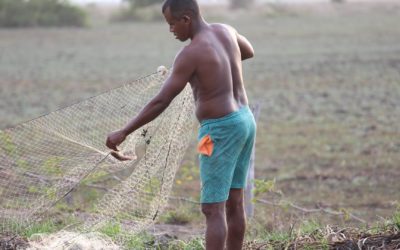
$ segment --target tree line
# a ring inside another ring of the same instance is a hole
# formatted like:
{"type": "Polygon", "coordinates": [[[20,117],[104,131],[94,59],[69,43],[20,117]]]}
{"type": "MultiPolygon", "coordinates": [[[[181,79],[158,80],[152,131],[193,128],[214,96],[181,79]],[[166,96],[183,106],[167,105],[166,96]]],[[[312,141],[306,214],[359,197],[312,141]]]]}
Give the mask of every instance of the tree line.
{"type": "MultiPolygon", "coordinates": [[[[72,26],[83,27],[87,25],[87,14],[82,8],[73,5],[68,2],[68,0],[0,0],[0,27],[20,27],[51,26],[72,26]]],[[[128,4],[128,8],[116,14],[115,21],[146,20],[152,20],[163,17],[159,15],[159,9],[152,8],[150,7],[162,4],[163,0],[122,0],[128,4]]],[[[251,7],[255,2],[255,0],[229,0],[230,7],[234,9],[251,7]]],[[[333,3],[342,3],[346,0],[329,0],[333,3]]]]}
{"type": "Polygon", "coordinates": [[[46,26],[76,26],[81,27],[86,25],[87,16],[85,12],[81,9],[68,3],[67,1],[55,0],[0,0],[0,27],[23,27],[46,26]]]}

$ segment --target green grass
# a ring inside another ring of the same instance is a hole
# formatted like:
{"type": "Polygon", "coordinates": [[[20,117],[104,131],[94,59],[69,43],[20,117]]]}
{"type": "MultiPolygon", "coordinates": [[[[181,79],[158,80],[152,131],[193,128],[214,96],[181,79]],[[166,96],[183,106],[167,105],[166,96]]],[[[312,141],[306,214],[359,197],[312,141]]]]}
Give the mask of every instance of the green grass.
{"type": "Polygon", "coordinates": [[[199,238],[195,238],[188,241],[175,240],[167,244],[169,245],[165,247],[165,249],[172,250],[204,250],[205,248],[205,244],[203,239],[199,238]]]}
{"type": "Polygon", "coordinates": [[[149,249],[154,242],[154,237],[148,234],[142,233],[142,234],[130,236],[126,237],[126,239],[124,243],[124,247],[125,247],[128,249],[144,249],[149,249]]]}
{"type": "Polygon", "coordinates": [[[192,213],[187,209],[181,209],[183,208],[175,210],[165,212],[161,215],[160,222],[168,224],[183,225],[190,223],[192,220],[192,213]]]}
{"type": "Polygon", "coordinates": [[[99,231],[104,234],[112,238],[114,238],[121,233],[121,225],[119,223],[115,222],[110,222],[103,226],[99,231]]]}
{"type": "Polygon", "coordinates": [[[126,232],[121,228],[121,224],[115,222],[113,223],[109,223],[103,226],[99,231],[104,234],[108,236],[115,241],[120,243],[123,247],[127,249],[144,250],[150,249],[159,250],[190,250],[205,249],[203,239],[199,238],[196,238],[185,241],[172,239],[166,242],[158,240],[156,237],[146,232],[141,232],[137,234],[133,234],[126,232]]]}
{"type": "Polygon", "coordinates": [[[392,221],[399,231],[400,231],[400,206],[395,212],[393,215],[392,220],[392,221]]]}
{"type": "Polygon", "coordinates": [[[15,233],[23,237],[28,238],[35,234],[50,234],[56,232],[69,225],[76,223],[76,219],[71,216],[66,216],[62,218],[61,217],[56,219],[55,217],[56,216],[52,215],[50,216],[54,216],[52,219],[46,219],[42,221],[31,222],[21,221],[14,219],[2,219],[0,229],[1,233],[15,233]]]}
{"type": "Polygon", "coordinates": [[[30,237],[34,234],[47,234],[51,233],[56,232],[62,228],[62,226],[58,225],[51,221],[47,221],[42,223],[37,223],[33,224],[25,230],[23,231],[22,236],[29,238],[30,237]]]}

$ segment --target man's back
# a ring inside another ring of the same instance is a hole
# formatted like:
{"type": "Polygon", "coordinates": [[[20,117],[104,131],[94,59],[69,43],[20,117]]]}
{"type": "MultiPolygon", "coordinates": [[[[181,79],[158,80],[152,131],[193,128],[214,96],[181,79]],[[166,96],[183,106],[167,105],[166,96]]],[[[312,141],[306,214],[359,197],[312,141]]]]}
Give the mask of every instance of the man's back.
{"type": "Polygon", "coordinates": [[[237,110],[242,106],[247,104],[247,97],[243,86],[242,71],[241,54],[235,30],[228,26],[220,24],[211,24],[201,31],[183,51],[193,55],[194,61],[187,63],[195,63],[196,69],[190,81],[196,102],[196,113],[197,117],[200,121],[205,119],[221,117],[237,110]]]}

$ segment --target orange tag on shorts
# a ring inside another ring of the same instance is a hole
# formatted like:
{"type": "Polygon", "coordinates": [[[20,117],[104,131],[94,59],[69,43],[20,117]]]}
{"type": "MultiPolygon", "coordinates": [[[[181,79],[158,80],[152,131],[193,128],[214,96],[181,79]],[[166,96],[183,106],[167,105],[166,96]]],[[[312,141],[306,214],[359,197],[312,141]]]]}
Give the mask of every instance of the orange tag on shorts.
{"type": "Polygon", "coordinates": [[[198,144],[197,148],[198,152],[202,154],[207,156],[211,156],[212,154],[214,145],[211,139],[210,135],[207,135],[203,137],[198,144]]]}

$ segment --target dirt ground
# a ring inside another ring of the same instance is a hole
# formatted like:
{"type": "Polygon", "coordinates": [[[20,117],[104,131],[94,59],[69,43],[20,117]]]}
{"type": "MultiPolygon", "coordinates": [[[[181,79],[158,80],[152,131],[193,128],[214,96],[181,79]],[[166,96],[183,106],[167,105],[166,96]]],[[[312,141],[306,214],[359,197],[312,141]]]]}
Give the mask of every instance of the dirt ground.
{"type": "Polygon", "coordinates": [[[29,245],[26,239],[19,236],[11,235],[6,235],[0,234],[0,249],[5,250],[11,250],[24,249],[29,245]]]}

